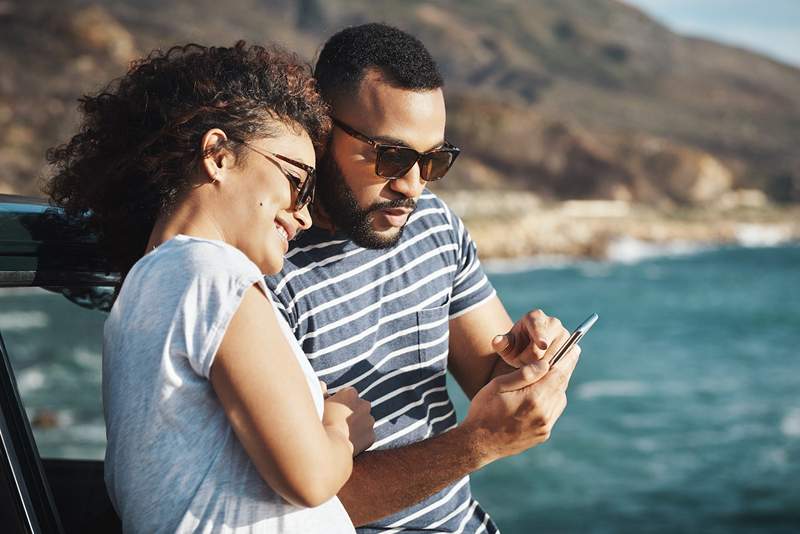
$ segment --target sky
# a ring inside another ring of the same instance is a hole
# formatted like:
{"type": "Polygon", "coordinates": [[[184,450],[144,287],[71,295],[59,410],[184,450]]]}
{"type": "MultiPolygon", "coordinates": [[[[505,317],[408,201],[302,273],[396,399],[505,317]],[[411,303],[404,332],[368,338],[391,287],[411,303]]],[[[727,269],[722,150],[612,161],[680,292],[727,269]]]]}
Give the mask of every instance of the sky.
{"type": "Polygon", "coordinates": [[[624,2],[638,7],[678,33],[702,37],[756,51],[778,60],[800,67],[800,0],[623,0],[624,2]]]}

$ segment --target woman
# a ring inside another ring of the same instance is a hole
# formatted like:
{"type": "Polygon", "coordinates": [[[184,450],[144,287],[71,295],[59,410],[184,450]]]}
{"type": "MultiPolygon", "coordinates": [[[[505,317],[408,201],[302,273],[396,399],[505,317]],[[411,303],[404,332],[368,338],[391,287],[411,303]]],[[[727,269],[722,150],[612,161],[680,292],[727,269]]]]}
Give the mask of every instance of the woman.
{"type": "Polygon", "coordinates": [[[325,399],[311,368],[265,288],[261,274],[280,271],[289,240],[311,224],[307,204],[313,195],[315,147],[321,147],[331,125],[307,69],[284,51],[240,44],[228,49],[189,45],[151,54],[99,95],[82,99],[83,123],[80,133],[48,155],[58,171],[47,188],[53,200],[73,213],[89,213],[100,242],[125,278],[104,328],[103,391],[107,432],[106,485],[126,532],[353,532],[353,527],[335,494],[349,477],[353,458],[374,440],[368,404],[351,387],[325,399]]]}

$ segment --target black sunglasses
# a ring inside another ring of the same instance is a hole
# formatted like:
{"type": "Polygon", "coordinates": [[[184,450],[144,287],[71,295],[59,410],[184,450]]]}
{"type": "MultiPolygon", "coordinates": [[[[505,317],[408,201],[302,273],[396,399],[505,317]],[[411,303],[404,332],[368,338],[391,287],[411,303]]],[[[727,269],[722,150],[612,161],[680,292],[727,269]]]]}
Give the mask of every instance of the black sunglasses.
{"type": "Polygon", "coordinates": [[[292,185],[296,192],[296,196],[294,204],[294,211],[300,211],[313,200],[315,188],[316,177],[316,173],[314,168],[301,162],[273,152],[260,150],[245,142],[236,140],[241,144],[260,155],[279,167],[282,173],[292,185]],[[276,158],[305,171],[306,175],[305,179],[296,176],[285,170],[283,166],[274,161],[272,158],[276,158]]]}
{"type": "Polygon", "coordinates": [[[343,131],[351,136],[372,146],[376,152],[375,175],[391,179],[402,177],[419,161],[420,167],[420,177],[426,181],[435,181],[441,179],[449,170],[460,152],[460,149],[448,143],[441,147],[422,153],[406,146],[386,144],[375,140],[333,117],[332,122],[343,131]]]}

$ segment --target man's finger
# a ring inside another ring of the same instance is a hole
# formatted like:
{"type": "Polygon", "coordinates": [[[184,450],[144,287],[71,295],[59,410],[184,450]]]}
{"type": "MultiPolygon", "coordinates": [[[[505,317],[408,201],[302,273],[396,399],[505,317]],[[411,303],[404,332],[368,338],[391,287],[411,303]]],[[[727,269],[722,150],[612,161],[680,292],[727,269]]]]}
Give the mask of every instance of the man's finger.
{"type": "Polygon", "coordinates": [[[547,352],[546,350],[541,348],[547,342],[540,339],[538,340],[534,338],[533,342],[529,346],[534,358],[538,360],[543,359],[547,352]]]}
{"type": "Polygon", "coordinates": [[[537,361],[523,366],[516,370],[493,379],[497,386],[500,393],[519,390],[536,382],[546,375],[549,369],[547,362],[541,361],[537,361]]]}
{"type": "Polygon", "coordinates": [[[562,346],[566,343],[570,336],[569,332],[564,329],[555,338],[551,344],[545,355],[547,360],[551,360],[556,353],[561,350],[562,346]]]}
{"type": "Polygon", "coordinates": [[[559,362],[553,366],[550,373],[548,373],[547,379],[552,381],[560,387],[565,390],[569,383],[571,377],[578,362],[581,350],[579,346],[576,345],[571,348],[559,362]]]}
{"type": "Polygon", "coordinates": [[[505,334],[495,336],[492,340],[492,347],[499,355],[504,356],[513,354],[515,343],[514,335],[511,331],[505,334]]]}
{"type": "Polygon", "coordinates": [[[326,383],[320,380],[319,382],[321,391],[323,396],[323,398],[327,398],[329,396],[326,383]]]}
{"type": "Polygon", "coordinates": [[[543,314],[541,316],[537,316],[533,318],[532,328],[529,328],[529,335],[534,342],[536,347],[544,351],[550,346],[550,339],[546,333],[549,325],[547,316],[543,314]]]}

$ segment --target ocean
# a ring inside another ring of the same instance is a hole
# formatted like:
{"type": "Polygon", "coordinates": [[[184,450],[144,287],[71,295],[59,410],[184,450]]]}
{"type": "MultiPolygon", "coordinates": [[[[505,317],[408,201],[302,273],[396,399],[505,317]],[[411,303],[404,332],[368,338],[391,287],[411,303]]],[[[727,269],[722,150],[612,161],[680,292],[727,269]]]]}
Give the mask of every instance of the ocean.
{"type": "MultiPolygon", "coordinates": [[[[570,329],[594,311],[601,319],[581,343],[583,351],[568,392],[569,403],[547,443],[514,457],[501,460],[472,475],[473,492],[506,534],[551,533],[701,533],[800,532],[800,247],[685,249],[618,256],[618,262],[567,262],[555,261],[487,263],[492,283],[514,319],[537,307],[560,318],[570,329]]],[[[104,433],[99,403],[101,313],[76,307],[61,296],[37,290],[0,290],[0,328],[11,357],[42,456],[103,458],[104,433]]],[[[460,418],[466,414],[467,400],[450,384],[460,418]]]]}

